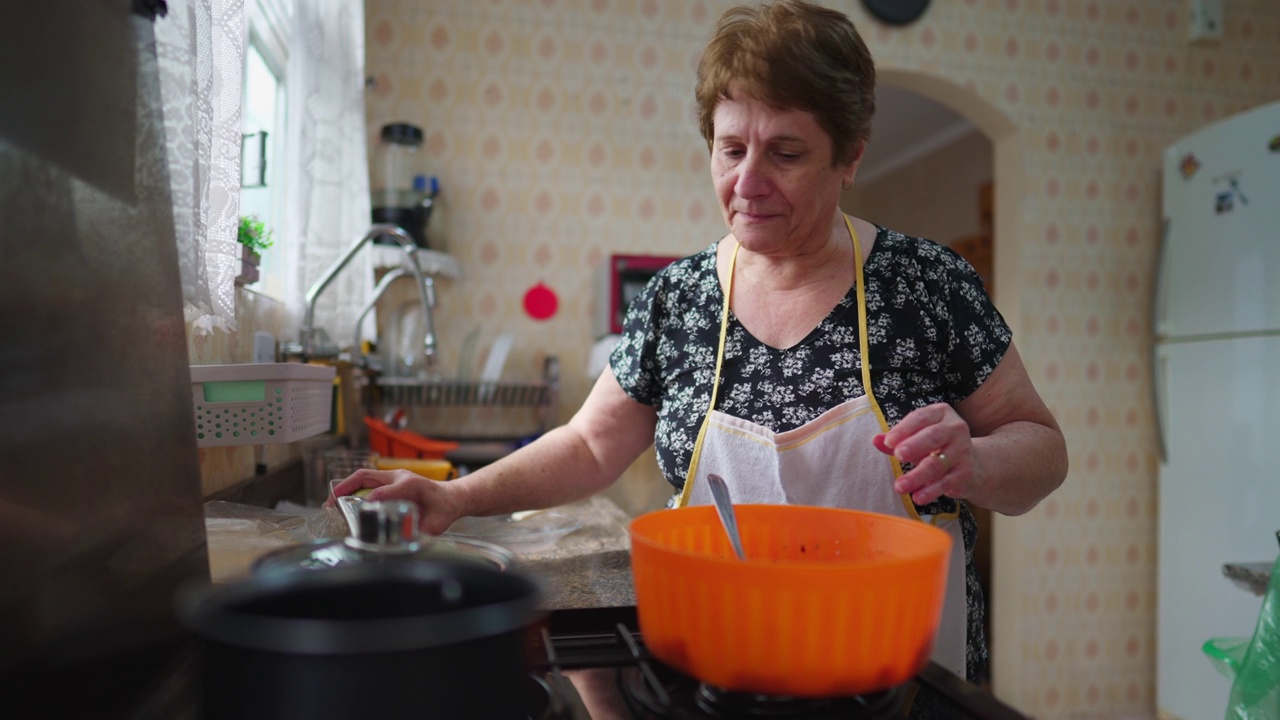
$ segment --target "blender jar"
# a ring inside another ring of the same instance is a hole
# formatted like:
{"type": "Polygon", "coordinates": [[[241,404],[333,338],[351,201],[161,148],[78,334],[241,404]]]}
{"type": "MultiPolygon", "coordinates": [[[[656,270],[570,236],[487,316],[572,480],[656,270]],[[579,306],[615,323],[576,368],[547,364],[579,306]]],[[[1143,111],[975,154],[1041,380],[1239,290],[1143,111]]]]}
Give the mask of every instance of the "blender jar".
{"type": "Polygon", "coordinates": [[[424,134],[420,127],[407,123],[392,123],[381,127],[379,144],[376,151],[371,182],[372,222],[393,224],[405,230],[419,247],[427,247],[426,232],[426,211],[423,205],[425,194],[415,188],[415,162],[417,153],[423,142],[424,134]]]}
{"type": "Polygon", "coordinates": [[[375,171],[372,178],[373,202],[374,207],[410,207],[415,200],[412,196],[413,162],[424,137],[422,129],[409,123],[395,123],[382,126],[375,158],[375,171]]]}

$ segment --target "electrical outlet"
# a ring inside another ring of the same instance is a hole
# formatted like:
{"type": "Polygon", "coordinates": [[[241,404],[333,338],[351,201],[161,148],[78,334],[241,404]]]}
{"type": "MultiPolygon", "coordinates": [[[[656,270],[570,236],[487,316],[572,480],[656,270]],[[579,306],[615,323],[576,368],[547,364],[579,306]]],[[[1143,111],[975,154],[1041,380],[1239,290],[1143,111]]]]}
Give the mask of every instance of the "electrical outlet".
{"type": "Polygon", "coordinates": [[[253,363],[271,363],[275,362],[275,358],[276,350],[274,337],[269,333],[261,331],[257,331],[254,335],[253,344],[253,363]]]}
{"type": "Polygon", "coordinates": [[[1189,10],[1188,38],[1192,43],[1213,42],[1221,40],[1223,33],[1223,17],[1224,13],[1222,0],[1189,0],[1189,10]]]}

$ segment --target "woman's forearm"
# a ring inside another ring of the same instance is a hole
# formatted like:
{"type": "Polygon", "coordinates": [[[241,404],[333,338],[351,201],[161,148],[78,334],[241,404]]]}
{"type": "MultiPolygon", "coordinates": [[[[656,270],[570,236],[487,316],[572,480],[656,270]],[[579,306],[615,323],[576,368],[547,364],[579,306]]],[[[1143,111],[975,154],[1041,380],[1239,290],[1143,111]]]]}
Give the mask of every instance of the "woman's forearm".
{"type": "Polygon", "coordinates": [[[553,507],[585,498],[611,485],[639,455],[652,444],[657,420],[655,409],[632,400],[620,387],[607,367],[581,408],[566,425],[557,428],[520,450],[459,480],[450,488],[463,515],[492,515],[521,510],[553,507]]]}
{"type": "Polygon", "coordinates": [[[610,476],[592,454],[586,442],[570,424],[550,431],[533,443],[470,474],[451,482],[458,499],[459,508],[464,515],[496,515],[522,510],[553,507],[583,499],[605,488],[616,479],[616,475],[610,476]]]}
{"type": "Polygon", "coordinates": [[[976,505],[1010,516],[1026,513],[1062,484],[1067,472],[1068,462],[1064,439],[1059,429],[1028,421],[1018,421],[999,427],[986,436],[973,438],[974,476],[965,498],[976,505]]]}

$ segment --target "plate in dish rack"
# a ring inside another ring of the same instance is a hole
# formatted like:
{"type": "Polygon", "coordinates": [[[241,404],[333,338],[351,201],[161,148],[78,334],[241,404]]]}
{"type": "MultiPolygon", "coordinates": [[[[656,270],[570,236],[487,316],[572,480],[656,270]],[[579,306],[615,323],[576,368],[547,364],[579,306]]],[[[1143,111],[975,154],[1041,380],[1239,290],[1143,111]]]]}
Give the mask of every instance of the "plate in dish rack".
{"type": "Polygon", "coordinates": [[[516,553],[535,553],[544,551],[552,547],[562,538],[583,526],[581,521],[562,513],[550,511],[543,511],[516,519],[509,515],[486,517],[469,516],[460,519],[450,526],[445,535],[483,541],[504,547],[516,553]]]}

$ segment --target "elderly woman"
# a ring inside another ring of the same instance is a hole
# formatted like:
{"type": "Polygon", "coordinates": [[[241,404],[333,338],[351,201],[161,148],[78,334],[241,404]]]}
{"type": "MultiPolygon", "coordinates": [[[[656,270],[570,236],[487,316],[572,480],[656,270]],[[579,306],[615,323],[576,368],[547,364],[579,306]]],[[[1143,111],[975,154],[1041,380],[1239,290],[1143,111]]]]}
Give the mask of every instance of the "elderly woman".
{"type": "Polygon", "coordinates": [[[659,273],[629,308],[622,340],[582,407],[568,423],[502,460],[451,483],[430,482],[404,471],[359,471],[336,487],[338,495],[373,485],[372,499],[408,498],[421,505],[424,531],[439,534],[460,517],[553,506],[587,497],[611,484],[651,442],[678,504],[711,502],[704,478],[713,472],[728,479],[736,501],[839,506],[923,519],[946,529],[955,536],[952,576],[968,582],[950,584],[934,660],[975,682],[985,673],[983,603],[971,557],[976,531],[970,503],[1012,516],[1028,511],[1062,482],[1068,466],[1062,434],[1029,379],[1007,327],[971,266],[948,248],[844,215],[838,205],[842,190],[851,187],[868,141],[874,102],[874,63],[847,16],[798,0],[782,0],[769,6],[730,9],[720,20],[699,64],[696,91],[701,131],[709,146],[711,177],[729,233],[659,273]]]}

